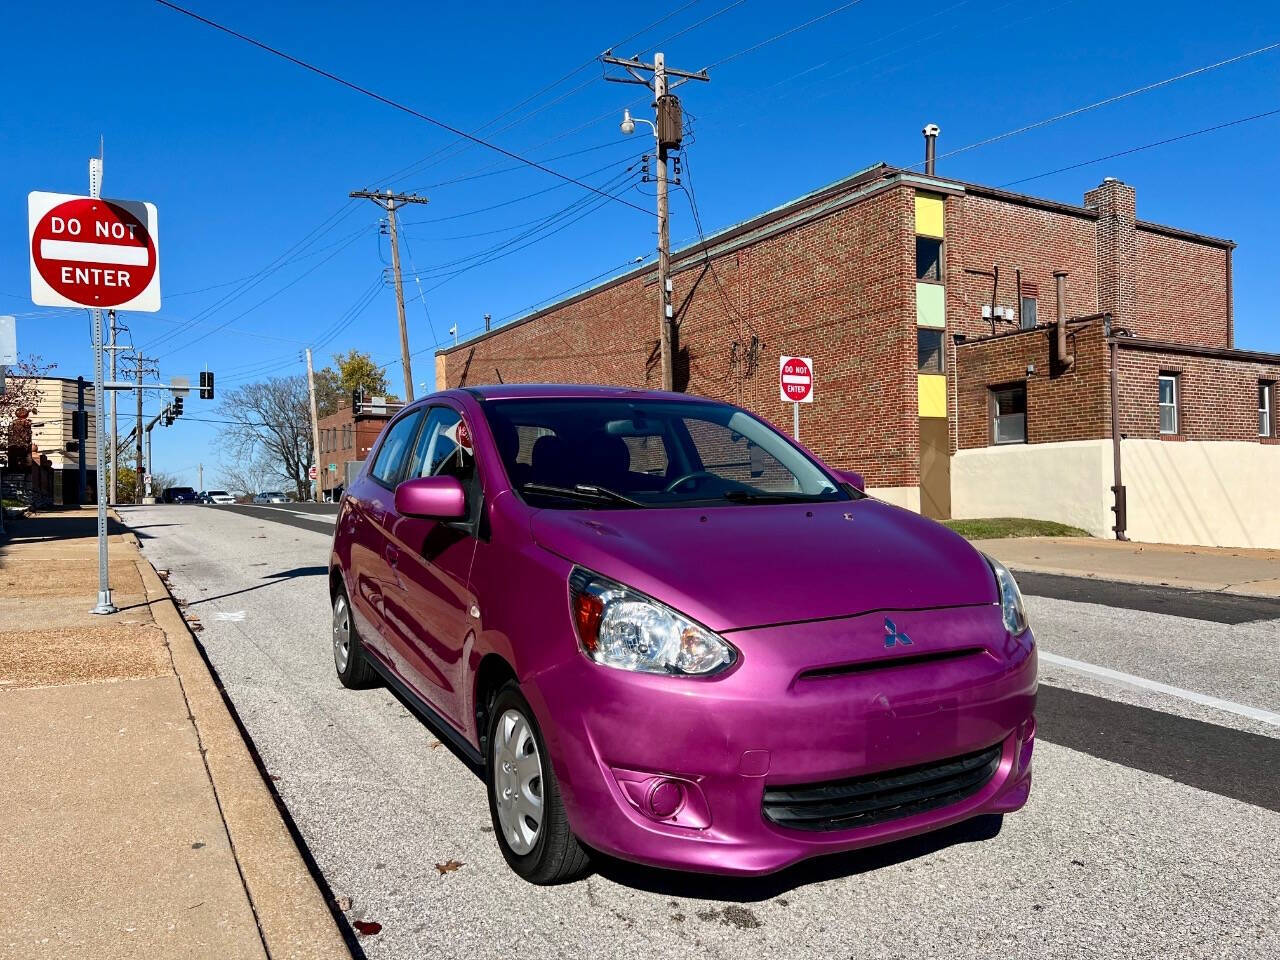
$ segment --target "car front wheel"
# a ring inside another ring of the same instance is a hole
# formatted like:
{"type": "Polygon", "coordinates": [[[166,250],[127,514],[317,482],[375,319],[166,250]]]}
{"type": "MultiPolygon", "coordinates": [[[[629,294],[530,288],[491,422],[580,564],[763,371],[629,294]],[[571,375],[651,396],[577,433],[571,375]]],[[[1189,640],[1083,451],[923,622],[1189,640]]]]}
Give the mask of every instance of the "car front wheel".
{"type": "Polygon", "coordinates": [[[547,885],[577,879],[589,869],[589,857],[569,827],[552,764],[532,711],[514,681],[501,687],[490,707],[487,744],[486,781],[494,831],[505,859],[515,872],[532,883],[547,885]]]}

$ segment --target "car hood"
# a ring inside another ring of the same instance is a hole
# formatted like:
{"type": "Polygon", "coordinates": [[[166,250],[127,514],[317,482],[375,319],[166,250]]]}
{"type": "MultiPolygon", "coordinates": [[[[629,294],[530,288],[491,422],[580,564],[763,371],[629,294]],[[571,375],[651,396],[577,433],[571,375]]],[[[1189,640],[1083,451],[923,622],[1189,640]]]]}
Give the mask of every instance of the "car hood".
{"type": "Polygon", "coordinates": [[[873,611],[937,608],[997,602],[995,580],[984,558],[962,538],[942,526],[909,511],[870,498],[829,503],[634,510],[539,510],[531,519],[531,535],[539,545],[571,561],[651,595],[717,631],[853,616],[873,611]]]}

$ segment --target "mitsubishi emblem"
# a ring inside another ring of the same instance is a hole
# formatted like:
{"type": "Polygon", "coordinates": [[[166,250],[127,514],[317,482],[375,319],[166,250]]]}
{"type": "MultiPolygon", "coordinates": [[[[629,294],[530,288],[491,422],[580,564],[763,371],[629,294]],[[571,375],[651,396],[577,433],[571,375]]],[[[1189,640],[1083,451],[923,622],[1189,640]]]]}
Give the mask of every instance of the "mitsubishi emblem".
{"type": "Polygon", "coordinates": [[[887,617],[884,619],[885,639],[884,643],[886,648],[892,648],[895,644],[908,645],[912,644],[910,637],[904,632],[899,631],[892,620],[887,617]]]}

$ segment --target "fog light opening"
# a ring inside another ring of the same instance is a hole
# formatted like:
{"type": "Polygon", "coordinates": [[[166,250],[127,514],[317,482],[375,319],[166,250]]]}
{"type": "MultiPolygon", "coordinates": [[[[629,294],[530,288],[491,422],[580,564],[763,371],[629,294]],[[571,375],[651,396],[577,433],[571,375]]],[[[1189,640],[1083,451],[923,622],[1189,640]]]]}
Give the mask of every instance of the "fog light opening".
{"type": "Polygon", "coordinates": [[[686,792],[683,784],[679,781],[660,777],[651,785],[646,798],[645,813],[656,820],[668,820],[676,816],[684,806],[686,801],[686,792]]]}

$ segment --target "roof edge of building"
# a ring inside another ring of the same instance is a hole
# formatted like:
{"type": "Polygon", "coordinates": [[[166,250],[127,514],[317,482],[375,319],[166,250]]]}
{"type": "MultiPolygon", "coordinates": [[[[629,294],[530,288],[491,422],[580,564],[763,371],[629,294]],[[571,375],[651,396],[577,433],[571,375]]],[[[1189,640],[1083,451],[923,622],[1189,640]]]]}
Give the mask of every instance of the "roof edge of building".
{"type": "Polygon", "coordinates": [[[1280,353],[1186,344],[1129,336],[1113,336],[1112,340],[1122,349],[1142,350],[1153,352],[1209,357],[1219,359],[1272,364],[1280,364],[1280,353]]]}

